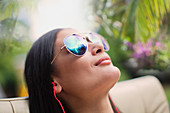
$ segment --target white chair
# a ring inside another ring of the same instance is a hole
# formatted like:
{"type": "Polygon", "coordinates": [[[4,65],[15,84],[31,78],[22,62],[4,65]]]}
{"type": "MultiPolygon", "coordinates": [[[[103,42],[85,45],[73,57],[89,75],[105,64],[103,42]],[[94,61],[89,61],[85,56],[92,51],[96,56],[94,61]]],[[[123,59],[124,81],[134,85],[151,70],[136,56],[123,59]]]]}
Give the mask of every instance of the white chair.
{"type": "MultiPolygon", "coordinates": [[[[155,77],[151,76],[144,76],[146,77],[142,77],[117,83],[110,91],[110,95],[116,105],[121,111],[123,113],[169,113],[169,108],[167,100],[163,89],[162,86],[159,81],[155,77]]],[[[12,98],[0,99],[0,113],[29,113],[28,100],[29,102],[28,97],[21,97],[17,98],[12,98]]]]}

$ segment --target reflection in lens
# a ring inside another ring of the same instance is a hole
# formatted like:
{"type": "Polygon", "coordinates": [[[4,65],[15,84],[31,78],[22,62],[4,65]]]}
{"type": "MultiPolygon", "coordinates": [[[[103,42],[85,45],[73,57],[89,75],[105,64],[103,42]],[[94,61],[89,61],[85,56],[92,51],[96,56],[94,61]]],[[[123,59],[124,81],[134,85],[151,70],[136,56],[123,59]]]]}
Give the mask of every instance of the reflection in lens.
{"type": "Polygon", "coordinates": [[[86,52],[87,48],[87,46],[83,44],[82,44],[80,45],[78,46],[80,47],[72,48],[73,49],[68,48],[71,52],[77,55],[82,55],[86,52]]]}
{"type": "Polygon", "coordinates": [[[72,53],[76,55],[82,55],[86,52],[87,48],[87,42],[81,38],[81,37],[77,35],[72,35],[74,36],[69,36],[64,39],[64,44],[65,44],[67,49],[72,53]]]}
{"type": "Polygon", "coordinates": [[[104,39],[105,38],[100,35],[96,33],[89,33],[88,37],[90,38],[88,39],[94,43],[102,44],[104,48],[105,51],[108,51],[109,50],[109,46],[108,42],[104,39]]]}
{"type": "Polygon", "coordinates": [[[95,43],[102,44],[101,39],[93,34],[94,33],[89,33],[88,37],[91,42],[95,43]]]}

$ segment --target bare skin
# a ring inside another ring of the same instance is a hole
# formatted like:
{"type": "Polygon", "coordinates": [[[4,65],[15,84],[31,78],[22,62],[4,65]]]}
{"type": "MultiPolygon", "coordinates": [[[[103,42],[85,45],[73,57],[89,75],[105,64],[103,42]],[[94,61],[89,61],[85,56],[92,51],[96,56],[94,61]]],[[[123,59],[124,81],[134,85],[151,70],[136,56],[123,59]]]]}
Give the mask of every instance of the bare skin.
{"type": "MultiPolygon", "coordinates": [[[[54,81],[57,85],[55,90],[58,96],[66,103],[67,103],[68,108],[71,113],[113,113],[113,109],[112,108],[109,100],[108,95],[109,90],[113,87],[118,80],[120,76],[120,72],[119,69],[112,64],[111,60],[108,59],[104,61],[97,65],[95,64],[102,58],[110,58],[109,56],[104,50],[103,46],[99,44],[95,44],[90,42],[88,42],[88,50],[83,56],[79,57],[76,56],[67,51],[65,47],[60,54],[57,57],[54,63],[55,66],[57,71],[51,75],[54,81]]],[[[58,33],[57,38],[55,44],[55,54],[57,54],[60,50],[60,48],[64,45],[63,41],[66,36],[73,34],[79,34],[81,35],[79,31],[72,29],[64,29],[58,33]]]]}

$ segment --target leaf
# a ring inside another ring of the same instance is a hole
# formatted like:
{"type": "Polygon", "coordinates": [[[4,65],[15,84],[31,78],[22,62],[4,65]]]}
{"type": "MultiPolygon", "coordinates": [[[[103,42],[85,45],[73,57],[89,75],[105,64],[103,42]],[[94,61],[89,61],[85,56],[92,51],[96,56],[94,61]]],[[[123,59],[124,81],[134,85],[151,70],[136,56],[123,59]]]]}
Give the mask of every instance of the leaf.
{"type": "Polygon", "coordinates": [[[134,21],[136,17],[136,9],[138,5],[138,1],[140,0],[131,0],[131,2],[126,10],[126,12],[124,16],[123,17],[123,21],[122,19],[123,25],[123,29],[122,27],[123,31],[122,34],[123,36],[127,36],[131,38],[131,42],[135,42],[135,32],[134,34],[135,28],[135,21],[134,21]]]}

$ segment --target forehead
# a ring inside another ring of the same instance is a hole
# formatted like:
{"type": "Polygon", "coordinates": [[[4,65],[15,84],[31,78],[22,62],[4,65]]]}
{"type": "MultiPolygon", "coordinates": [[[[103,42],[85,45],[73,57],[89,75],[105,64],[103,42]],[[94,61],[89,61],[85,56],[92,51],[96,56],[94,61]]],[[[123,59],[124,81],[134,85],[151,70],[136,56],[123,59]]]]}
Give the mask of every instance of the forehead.
{"type": "Polygon", "coordinates": [[[76,34],[81,33],[77,30],[73,29],[64,29],[60,31],[59,31],[57,35],[56,36],[55,49],[57,49],[57,50],[61,48],[64,44],[63,42],[64,38],[72,34],[76,34]]]}

